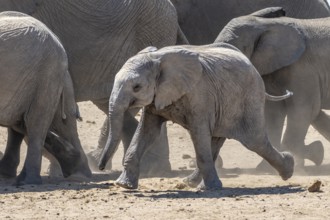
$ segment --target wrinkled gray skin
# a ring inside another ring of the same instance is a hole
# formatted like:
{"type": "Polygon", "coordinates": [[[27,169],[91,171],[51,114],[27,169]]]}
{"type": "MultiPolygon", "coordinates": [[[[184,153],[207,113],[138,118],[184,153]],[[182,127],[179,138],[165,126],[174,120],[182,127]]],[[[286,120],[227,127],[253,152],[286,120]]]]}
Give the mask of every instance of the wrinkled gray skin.
{"type": "MultiPolygon", "coordinates": [[[[1,0],[0,5],[0,11],[7,10],[18,10],[29,14],[45,23],[60,39],[66,49],[69,60],[69,69],[74,85],[76,100],[81,101],[91,100],[99,109],[108,115],[109,99],[115,75],[126,61],[130,57],[146,47],[152,45],[158,47],[173,45],[177,42],[185,42],[185,38],[179,28],[175,8],[167,0],[139,0],[129,1],[107,0],[92,1],[86,0],[23,0],[1,0]]],[[[147,155],[149,163],[145,163],[146,171],[157,173],[157,166],[151,166],[155,170],[149,170],[149,165],[156,161],[162,170],[170,170],[169,155],[167,144],[166,128],[156,145],[160,147],[147,155]]],[[[138,111],[133,109],[125,114],[122,139],[125,149],[127,149],[138,123],[133,116],[138,111]]],[[[108,131],[108,119],[106,119],[102,128],[97,149],[88,154],[92,168],[96,167],[100,155],[107,139],[108,131]]]]}
{"type": "Polygon", "coordinates": [[[233,18],[249,14],[261,9],[269,7],[282,7],[286,10],[288,17],[303,18],[321,18],[330,16],[330,10],[326,0],[171,0],[177,10],[180,26],[191,44],[198,45],[213,43],[219,33],[226,24],[233,18]]]}
{"type": "Polygon", "coordinates": [[[46,149],[50,148],[55,150],[59,142],[63,142],[57,154],[64,176],[74,175],[90,177],[91,173],[87,160],[79,141],[76,124],[76,117],[77,107],[75,102],[71,78],[68,72],[67,56],[63,47],[56,36],[43,24],[34,18],[18,12],[2,12],[0,16],[0,55],[1,59],[0,66],[0,125],[8,128],[8,139],[5,153],[0,162],[0,174],[7,176],[15,176],[20,154],[8,154],[8,151],[19,151],[22,140],[25,136],[28,145],[27,154],[22,171],[17,177],[16,184],[38,184],[42,183],[40,175],[42,148],[46,139],[50,140],[46,149]],[[62,151],[66,149],[67,153],[62,151]]]}
{"type": "Polygon", "coordinates": [[[145,107],[138,127],[124,159],[124,171],[116,182],[121,186],[129,189],[138,187],[139,169],[141,157],[160,133],[162,124],[166,121],[170,120],[181,125],[189,131],[196,154],[198,169],[185,180],[191,186],[199,185],[203,189],[220,189],[222,185],[215,169],[214,162],[226,138],[236,139],[249,149],[255,152],[267,160],[279,173],[284,180],[292,176],[294,161],[290,153],[281,153],[271,146],[265,130],[264,115],[265,89],[260,75],[246,57],[234,47],[228,44],[216,44],[203,46],[178,46],[166,47],[162,49],[148,48],[128,60],[116,76],[113,90],[111,94],[109,115],[110,119],[110,134],[99,165],[100,170],[104,169],[106,162],[110,158],[120,139],[120,127],[124,112],[131,108],[140,107],[145,107]]]}
{"type": "Polygon", "coordinates": [[[292,152],[299,158],[298,165],[303,166],[304,159],[311,159],[317,166],[322,163],[324,151],[322,143],[318,140],[306,146],[304,140],[310,124],[327,139],[330,140],[330,117],[321,109],[329,109],[330,105],[329,87],[330,81],[329,73],[330,65],[328,59],[330,55],[329,45],[330,41],[330,18],[303,20],[283,17],[284,11],[280,8],[268,8],[247,16],[240,17],[232,20],[219,35],[216,42],[226,42],[232,44],[241,50],[253,63],[263,77],[267,91],[278,95],[287,88],[294,93],[293,97],[281,102],[266,102],[266,117],[268,132],[271,136],[271,141],[274,146],[280,146],[292,152]],[[287,116],[287,124],[281,144],[281,137],[285,116],[287,116]]]}

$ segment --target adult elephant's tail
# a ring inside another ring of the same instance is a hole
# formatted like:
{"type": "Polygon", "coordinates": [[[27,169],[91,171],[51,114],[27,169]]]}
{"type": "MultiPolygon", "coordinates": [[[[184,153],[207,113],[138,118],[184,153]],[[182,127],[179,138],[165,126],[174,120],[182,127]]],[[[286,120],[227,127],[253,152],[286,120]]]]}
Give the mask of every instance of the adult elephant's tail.
{"type": "Polygon", "coordinates": [[[266,99],[270,101],[281,101],[290,97],[293,95],[293,92],[286,90],[286,94],[281,96],[275,96],[271,95],[266,92],[265,95],[266,93],[266,99]]]}
{"type": "Polygon", "coordinates": [[[326,0],[324,0],[324,1],[330,11],[330,6],[328,1],[326,0]]]}

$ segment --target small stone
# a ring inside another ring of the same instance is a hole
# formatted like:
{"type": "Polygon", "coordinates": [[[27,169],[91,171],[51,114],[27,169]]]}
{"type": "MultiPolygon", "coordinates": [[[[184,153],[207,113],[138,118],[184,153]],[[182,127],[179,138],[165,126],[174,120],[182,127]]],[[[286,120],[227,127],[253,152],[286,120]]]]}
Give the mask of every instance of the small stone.
{"type": "Polygon", "coordinates": [[[187,154],[183,154],[182,157],[184,159],[188,159],[193,158],[191,156],[187,154]]]}
{"type": "Polygon", "coordinates": [[[322,182],[318,180],[316,180],[308,189],[309,192],[319,192],[322,190],[320,190],[322,182]]]}
{"type": "Polygon", "coordinates": [[[187,167],[185,166],[177,168],[180,170],[187,170],[187,167]]]}
{"type": "Polygon", "coordinates": [[[196,163],[197,162],[193,159],[189,161],[189,167],[192,168],[196,168],[197,167],[196,163]]]}
{"type": "Polygon", "coordinates": [[[187,185],[183,183],[180,183],[176,184],[175,188],[181,190],[186,188],[187,186],[187,185]]]}
{"type": "Polygon", "coordinates": [[[94,121],[86,120],[86,123],[91,124],[96,124],[96,122],[94,121]]]}

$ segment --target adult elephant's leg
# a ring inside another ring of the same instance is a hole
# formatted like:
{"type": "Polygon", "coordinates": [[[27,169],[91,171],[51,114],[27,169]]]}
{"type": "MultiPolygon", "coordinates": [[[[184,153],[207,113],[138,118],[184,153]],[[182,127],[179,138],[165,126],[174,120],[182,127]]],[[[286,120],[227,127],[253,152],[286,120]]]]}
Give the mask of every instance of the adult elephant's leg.
{"type": "MultiPolygon", "coordinates": [[[[98,171],[98,163],[104,147],[106,143],[109,131],[108,129],[109,127],[109,121],[108,116],[106,116],[106,117],[102,126],[98,141],[97,148],[91,151],[86,154],[90,168],[94,171],[98,171]]],[[[107,99],[103,99],[99,100],[94,100],[93,103],[103,112],[108,115],[109,108],[109,100],[107,99]]],[[[112,161],[109,160],[107,164],[106,169],[111,170],[112,166],[112,161]]]]}
{"type": "MultiPolygon", "coordinates": [[[[222,147],[224,142],[227,139],[223,137],[217,138],[219,137],[213,137],[212,140],[211,144],[212,150],[213,161],[216,162],[216,160],[222,159],[219,157],[219,153],[221,148],[222,147]]],[[[192,173],[183,180],[185,183],[192,187],[197,187],[200,183],[202,180],[202,176],[200,171],[198,167],[192,172],[192,173]]]]}
{"type": "MultiPolygon", "coordinates": [[[[330,141],[330,116],[325,113],[324,111],[320,111],[316,118],[313,120],[312,125],[317,131],[329,141],[330,141]]],[[[324,155],[324,151],[323,144],[319,141],[315,141],[308,145],[308,152],[306,157],[311,160],[317,165],[319,165],[322,163],[324,155]]]]}
{"type": "Polygon", "coordinates": [[[266,129],[269,140],[274,147],[280,150],[281,148],[281,140],[283,129],[285,119],[286,115],[286,111],[284,102],[278,102],[266,101],[265,108],[266,129]]]}
{"type": "MultiPolygon", "coordinates": [[[[285,105],[284,102],[278,102],[266,101],[265,106],[266,131],[269,139],[272,145],[273,146],[280,150],[281,148],[281,140],[283,129],[286,113],[285,105]]],[[[266,160],[262,160],[256,167],[257,171],[262,172],[271,172],[274,170],[273,169],[266,160]]]]}
{"type": "Polygon", "coordinates": [[[169,145],[168,141],[167,132],[166,122],[164,122],[161,127],[160,135],[156,139],[152,144],[152,145],[146,152],[143,156],[143,159],[140,166],[141,174],[145,175],[143,176],[153,177],[157,176],[157,177],[170,175],[171,170],[171,166],[169,158],[169,145]]]}
{"type": "Polygon", "coordinates": [[[4,153],[3,157],[0,162],[0,175],[6,177],[14,177],[16,176],[17,168],[19,164],[20,160],[20,148],[23,138],[24,140],[24,135],[10,128],[8,128],[8,136],[6,149],[4,153]]]}
{"type": "MultiPolygon", "coordinates": [[[[308,146],[305,145],[304,141],[309,127],[311,123],[316,116],[312,114],[313,112],[312,105],[308,106],[300,106],[296,105],[294,106],[290,105],[292,106],[288,106],[287,125],[284,134],[282,144],[283,148],[288,150],[293,153],[296,159],[296,165],[299,169],[304,166],[304,159],[308,157],[308,150],[309,152],[308,146]]],[[[323,159],[323,156],[321,161],[316,161],[320,164],[323,159]]]]}

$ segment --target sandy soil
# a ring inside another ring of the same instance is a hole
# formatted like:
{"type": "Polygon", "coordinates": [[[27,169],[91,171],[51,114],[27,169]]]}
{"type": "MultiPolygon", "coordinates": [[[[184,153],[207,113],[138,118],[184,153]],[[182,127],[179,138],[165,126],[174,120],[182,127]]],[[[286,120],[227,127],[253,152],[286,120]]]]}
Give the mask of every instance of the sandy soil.
{"type": "MultiPolygon", "coordinates": [[[[18,187],[12,186],[14,179],[0,179],[0,219],[105,219],[109,218],[120,219],[329,219],[330,213],[330,144],[314,130],[310,129],[306,142],[308,143],[314,140],[322,140],[325,146],[325,160],[323,165],[315,168],[308,160],[305,172],[301,172],[287,181],[282,181],[278,175],[261,175],[256,173],[254,168],[261,159],[253,153],[248,151],[237,142],[231,140],[226,142],[221,152],[226,171],[219,174],[224,186],[223,190],[203,192],[184,186],[181,179],[193,169],[189,167],[189,159],[182,159],[183,154],[194,156],[192,144],[186,131],[177,125],[169,122],[168,126],[171,152],[171,162],[173,170],[173,178],[157,178],[141,179],[139,189],[132,191],[122,189],[113,184],[121,169],[122,148],[116,153],[113,166],[116,171],[109,173],[94,173],[91,182],[85,183],[70,182],[63,179],[51,179],[46,175],[48,161],[44,159],[42,173],[44,184],[40,186],[28,186],[18,187]],[[320,192],[311,193],[306,189],[319,179],[322,183],[320,192]]],[[[84,149],[88,152],[96,146],[99,131],[105,116],[94,106],[89,102],[79,104],[84,121],[79,123],[79,133],[84,149]]],[[[6,129],[0,129],[0,151],[4,150],[6,139],[6,129]]],[[[22,161],[24,161],[25,145],[22,149],[22,161]]]]}

